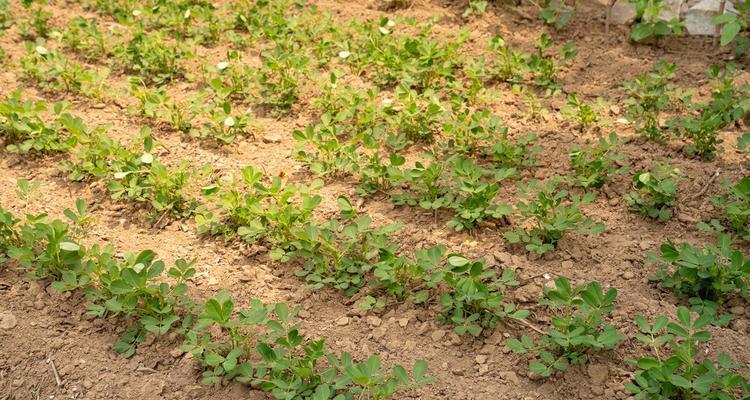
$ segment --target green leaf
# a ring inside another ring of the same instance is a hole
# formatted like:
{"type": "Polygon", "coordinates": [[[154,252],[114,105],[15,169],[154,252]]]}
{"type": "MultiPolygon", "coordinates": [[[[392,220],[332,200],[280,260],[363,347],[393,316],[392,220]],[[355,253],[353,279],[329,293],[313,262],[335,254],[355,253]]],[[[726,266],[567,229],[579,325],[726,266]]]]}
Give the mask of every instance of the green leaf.
{"type": "Polygon", "coordinates": [[[631,38],[635,41],[640,41],[653,35],[654,33],[653,27],[644,23],[640,23],[633,26],[631,30],[631,38]]]}
{"type": "Polygon", "coordinates": [[[61,242],[59,247],[63,250],[71,252],[76,252],[80,250],[80,246],[78,244],[71,242],[61,242]]]}
{"type": "Polygon", "coordinates": [[[412,369],[412,373],[415,379],[418,380],[424,377],[428,370],[428,365],[426,361],[422,360],[417,360],[414,364],[412,369]]]}
{"type": "Polygon", "coordinates": [[[721,30],[721,35],[720,42],[721,46],[725,46],[732,42],[739,32],[741,31],[742,27],[740,23],[737,20],[730,22],[723,26],[721,30]]]}
{"type": "Polygon", "coordinates": [[[691,384],[688,380],[681,376],[672,374],[674,375],[669,375],[669,381],[676,386],[687,389],[691,388],[691,384]]]}
{"type": "Polygon", "coordinates": [[[546,377],[550,376],[551,372],[549,368],[543,364],[542,364],[538,362],[531,362],[529,366],[530,371],[535,374],[542,377],[546,377]]]}

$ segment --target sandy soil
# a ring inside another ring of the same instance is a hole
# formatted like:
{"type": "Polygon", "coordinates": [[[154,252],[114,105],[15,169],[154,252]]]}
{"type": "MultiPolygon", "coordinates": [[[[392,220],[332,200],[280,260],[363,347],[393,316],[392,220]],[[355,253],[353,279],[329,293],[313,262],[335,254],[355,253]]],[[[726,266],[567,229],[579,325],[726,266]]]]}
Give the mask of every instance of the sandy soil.
{"type": "MultiPolygon", "coordinates": [[[[417,359],[426,359],[438,381],[404,397],[430,399],[626,399],[623,384],[632,372],[622,361],[643,351],[635,340],[626,340],[613,351],[595,354],[590,366],[574,367],[553,379],[534,381],[527,377],[527,357],[513,354],[504,344],[506,338],[528,333],[519,326],[504,325],[477,338],[459,337],[433,319],[434,311],[407,304],[395,305],[381,312],[362,312],[344,295],[330,290],[308,291],[294,274],[294,266],[273,264],[261,249],[197,237],[190,220],[173,222],[162,229],[151,228],[142,210],[111,201],[99,183],[70,183],[56,166],[64,157],[21,158],[0,152],[0,205],[20,214],[24,206],[15,196],[15,180],[25,178],[44,182],[36,197],[29,205],[30,211],[45,211],[57,217],[79,197],[98,206],[92,240],[112,244],[128,252],[151,248],[167,261],[195,256],[200,273],[191,290],[205,298],[228,288],[240,302],[253,298],[269,301],[284,301],[303,307],[302,324],[309,335],[326,338],[331,350],[359,355],[377,353],[389,364],[410,364],[417,359]]],[[[635,138],[622,148],[632,171],[647,169],[656,161],[670,160],[685,173],[674,218],[665,223],[652,222],[628,210],[621,196],[629,190],[629,176],[622,176],[601,190],[595,203],[585,209],[589,216],[606,224],[607,232],[595,237],[568,235],[557,250],[538,259],[505,242],[500,228],[484,227],[472,234],[456,234],[446,227],[447,214],[435,220],[431,214],[395,206],[384,196],[369,198],[361,206],[378,224],[402,220],[406,226],[394,237],[404,249],[440,244],[473,257],[486,257],[491,264],[516,269],[523,284],[508,296],[532,310],[531,321],[542,326],[549,316],[535,304],[546,281],[543,274],[568,276],[575,282],[597,281],[619,290],[618,307],[611,321],[624,334],[634,333],[633,315],[673,315],[678,300],[647,281],[656,268],[644,263],[645,252],[655,250],[666,238],[700,244],[711,239],[693,226],[716,215],[708,197],[721,193],[720,181],[747,175],[748,156],[732,150],[739,129],[726,131],[725,152],[709,163],[683,155],[679,143],[663,146],[635,138]],[[719,179],[709,180],[719,170],[719,179]],[[694,198],[709,183],[705,193],[694,198]]],[[[112,352],[111,346],[125,326],[86,316],[83,297],[57,294],[43,282],[28,282],[13,267],[0,269],[0,312],[14,314],[18,324],[0,333],[0,399],[262,399],[266,395],[239,385],[201,386],[194,361],[176,351],[180,340],[170,336],[149,342],[129,361],[112,352]],[[57,386],[48,360],[53,360],[63,385],[57,386]]],[[[605,98],[612,104],[607,117],[615,119],[623,117],[621,83],[649,69],[655,60],[666,60],[678,64],[677,84],[707,93],[705,68],[727,56],[712,49],[709,38],[672,38],[655,47],[629,44],[625,26],[604,34],[602,4],[584,1],[572,22],[560,32],[549,31],[559,41],[574,40],[580,52],[564,75],[565,88],[586,99],[605,98]]],[[[252,163],[273,176],[281,171],[296,171],[291,179],[305,181],[311,179],[290,155],[294,144],[290,131],[302,128],[315,117],[309,101],[316,93],[309,88],[291,114],[281,119],[259,118],[264,135],[280,135],[278,144],[246,139],[224,147],[184,137],[150,121],[131,116],[118,104],[68,96],[64,99],[73,103],[72,112],[91,124],[112,124],[111,135],[125,141],[148,123],[166,149],[157,155],[168,164],[187,158],[197,166],[207,162],[226,172],[252,163]]],[[[529,50],[544,27],[532,6],[491,5],[486,15],[467,22],[461,21],[462,2],[417,0],[410,9],[391,12],[424,20],[434,16],[444,17],[435,31],[449,34],[467,25],[472,35],[465,51],[482,51],[488,38],[499,33],[516,46],[529,50]]],[[[594,134],[583,135],[555,111],[533,121],[515,117],[525,111],[522,100],[501,84],[492,110],[505,118],[513,136],[536,132],[542,137],[542,164],[527,174],[539,178],[566,172],[569,147],[596,139],[594,134]]],[[[716,337],[706,350],[711,354],[727,351],[742,365],[750,362],[748,327],[749,308],[727,328],[710,328],[716,337]]],[[[24,47],[12,28],[0,40],[0,46],[11,55],[11,65],[0,76],[0,96],[23,84],[17,79],[17,61],[24,47]]],[[[385,13],[363,2],[320,0],[314,2],[340,19],[377,17],[385,13]]],[[[354,195],[354,180],[344,179],[326,183],[321,216],[332,213],[338,194],[354,195]]],[[[52,2],[53,24],[60,27],[72,16],[84,13],[77,5],[52,2]]],[[[199,50],[200,60],[224,54],[222,46],[199,50]]],[[[28,87],[26,96],[57,100],[61,97],[28,87]]],[[[169,86],[173,92],[196,89],[194,82],[178,81],[169,86]]],[[[623,136],[633,136],[632,127],[618,123],[610,127],[623,136]]],[[[545,102],[553,111],[565,101],[560,97],[545,102]]],[[[514,200],[514,188],[502,193],[503,200],[514,200]]],[[[124,77],[113,73],[113,85],[124,77]]]]}

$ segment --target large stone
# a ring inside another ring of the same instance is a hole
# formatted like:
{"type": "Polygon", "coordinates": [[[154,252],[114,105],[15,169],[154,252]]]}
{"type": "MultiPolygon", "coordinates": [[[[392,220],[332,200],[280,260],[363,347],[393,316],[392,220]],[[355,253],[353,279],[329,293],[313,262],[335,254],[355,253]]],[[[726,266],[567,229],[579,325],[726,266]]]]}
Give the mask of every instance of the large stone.
{"type": "MultiPolygon", "coordinates": [[[[711,21],[718,13],[720,5],[720,0],[702,0],[690,7],[687,11],[683,13],[684,25],[687,32],[692,35],[714,35],[716,27],[711,21]]],[[[726,1],[725,6],[725,13],[730,13],[737,14],[736,10],[730,1],[726,1]]]]}
{"type": "MultiPolygon", "coordinates": [[[[667,7],[660,13],[659,18],[667,21],[676,18],[680,18],[683,22],[686,32],[691,35],[714,35],[716,26],[711,21],[718,13],[720,0],[665,0],[664,3],[667,7]]],[[[630,3],[626,0],[618,0],[612,8],[611,19],[611,23],[616,24],[629,24],[634,20],[636,13],[634,4],[630,3]]],[[[725,13],[729,13],[738,14],[734,6],[730,1],[726,1],[725,6],[725,13]]],[[[607,0],[597,0],[606,5],[607,0]]]]}
{"type": "Polygon", "coordinates": [[[609,374],[609,370],[607,366],[602,364],[590,364],[587,369],[588,375],[592,380],[594,385],[600,385],[606,382],[608,378],[609,374]]]}
{"type": "Polygon", "coordinates": [[[14,315],[9,312],[2,312],[0,315],[0,330],[9,330],[14,328],[17,324],[17,319],[14,315]]]}

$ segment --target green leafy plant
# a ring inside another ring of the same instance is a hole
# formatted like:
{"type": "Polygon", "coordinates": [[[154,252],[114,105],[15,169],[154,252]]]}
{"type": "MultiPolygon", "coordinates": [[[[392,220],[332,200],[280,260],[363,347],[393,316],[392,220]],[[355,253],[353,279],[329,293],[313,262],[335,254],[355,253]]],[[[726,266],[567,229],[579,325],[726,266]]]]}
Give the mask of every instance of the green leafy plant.
{"type": "Polygon", "coordinates": [[[730,12],[726,12],[721,15],[717,15],[712,19],[712,23],[721,26],[720,46],[726,46],[733,42],[735,43],[734,54],[739,58],[745,55],[750,45],[750,40],[747,36],[742,34],[748,29],[748,17],[750,14],[750,2],[744,1],[739,1],[733,4],[739,15],[730,12]]]}
{"type": "Polygon", "coordinates": [[[292,135],[295,140],[299,142],[294,153],[294,157],[306,164],[312,173],[321,176],[338,176],[351,173],[357,169],[356,163],[359,158],[356,153],[357,143],[345,143],[339,138],[340,132],[339,125],[333,121],[330,114],[322,114],[320,123],[316,125],[308,125],[304,131],[295,130],[292,135]],[[314,152],[304,150],[310,147],[314,148],[314,152]]]}
{"type": "Polygon", "coordinates": [[[677,17],[667,21],[660,18],[661,12],[668,9],[668,5],[660,0],[627,0],[631,3],[635,4],[636,9],[635,24],[632,24],[630,38],[635,41],[638,42],[651,38],[658,40],[666,36],[673,35],[681,35],[683,26],[682,23],[677,17]]]}
{"type": "Polygon", "coordinates": [[[703,329],[713,321],[713,314],[703,314],[694,319],[687,307],[679,307],[677,311],[677,321],[671,321],[665,316],[657,317],[651,325],[644,316],[638,316],[634,319],[640,331],[635,337],[650,348],[652,355],[628,361],[637,367],[633,380],[625,384],[626,389],[637,399],[649,400],[702,398],[709,399],[737,399],[744,398],[750,390],[750,386],[744,377],[738,373],[740,366],[733,364],[729,355],[721,353],[714,362],[708,357],[700,357],[699,344],[709,342],[711,338],[711,333],[703,329]]]}
{"type": "Polygon", "coordinates": [[[611,132],[608,140],[604,137],[599,138],[599,145],[587,145],[579,147],[577,146],[572,148],[569,154],[570,158],[570,166],[573,168],[575,177],[575,184],[585,188],[594,187],[601,187],[614,175],[625,173],[628,169],[624,165],[618,168],[617,165],[623,163],[624,157],[617,152],[617,148],[625,143],[625,139],[621,139],[613,132],[611,132]]]}
{"type": "Polygon", "coordinates": [[[40,1],[36,2],[30,1],[21,1],[21,5],[27,10],[27,18],[21,18],[16,21],[18,33],[23,39],[32,40],[38,38],[47,38],[51,32],[49,22],[52,16],[50,12],[44,9],[45,1],[40,1]]]}
{"type": "Polygon", "coordinates": [[[388,295],[400,300],[407,299],[416,304],[424,303],[428,300],[430,293],[428,289],[438,284],[440,279],[439,271],[441,262],[446,252],[445,246],[436,246],[428,248],[416,250],[413,258],[405,256],[389,255],[381,256],[380,261],[373,267],[374,284],[375,288],[385,288],[388,295]]]}
{"type": "Polygon", "coordinates": [[[555,45],[554,41],[544,32],[535,43],[536,51],[532,53],[528,56],[527,65],[528,69],[531,73],[535,85],[545,88],[548,95],[556,94],[563,88],[558,76],[561,68],[569,61],[577,55],[577,51],[574,47],[574,42],[569,42],[557,49],[557,56],[549,52],[555,45]]]}
{"type": "Polygon", "coordinates": [[[243,112],[232,112],[231,103],[227,101],[216,105],[210,112],[208,121],[203,124],[203,128],[200,131],[192,130],[194,136],[207,137],[213,138],[224,144],[228,144],[234,141],[238,137],[250,137],[255,138],[255,133],[259,131],[259,127],[255,120],[251,109],[248,109],[243,112]]]}
{"type": "Polygon", "coordinates": [[[401,86],[396,91],[397,105],[386,109],[388,124],[398,130],[399,134],[412,142],[421,142],[432,143],[435,139],[436,134],[442,125],[446,114],[444,107],[434,91],[428,90],[421,92],[401,86]]]}
{"type": "Polygon", "coordinates": [[[298,90],[299,82],[303,77],[303,73],[306,69],[308,62],[308,58],[291,51],[276,46],[272,51],[263,52],[263,63],[258,73],[258,84],[260,88],[260,94],[263,99],[263,103],[273,108],[276,113],[284,113],[289,112],[292,106],[296,103],[299,96],[298,90]]]}
{"type": "MultiPolygon", "coordinates": [[[[305,278],[312,288],[321,288],[327,285],[342,290],[348,295],[352,295],[364,287],[368,279],[367,274],[384,258],[391,259],[397,248],[395,244],[390,242],[389,236],[401,228],[401,224],[392,224],[374,227],[370,216],[359,214],[346,197],[338,197],[340,216],[320,225],[310,224],[292,229],[291,246],[295,249],[290,253],[304,261],[303,269],[296,274],[305,278]]],[[[281,254],[275,256],[281,259],[281,254]]]]}
{"type": "Polygon", "coordinates": [[[59,50],[50,50],[42,45],[36,45],[31,42],[26,42],[27,54],[21,58],[22,78],[32,82],[40,88],[54,90],[62,90],[73,93],[79,93],[89,97],[102,98],[106,87],[105,81],[110,72],[107,68],[92,70],[72,61],[59,50]]]}
{"type": "Polygon", "coordinates": [[[527,251],[538,253],[542,254],[555,248],[558,242],[568,230],[581,233],[596,234],[604,230],[604,225],[600,223],[595,223],[580,211],[579,206],[592,202],[595,197],[594,193],[587,193],[583,195],[573,194],[567,190],[558,188],[566,181],[561,176],[554,176],[541,184],[535,180],[526,185],[519,183],[519,187],[524,199],[516,203],[516,213],[521,220],[530,222],[528,228],[518,227],[505,233],[505,237],[512,243],[524,243],[527,251]]]}
{"type": "Polygon", "coordinates": [[[24,211],[28,209],[29,205],[39,199],[39,195],[38,191],[42,184],[42,181],[30,181],[26,179],[18,179],[16,182],[16,194],[19,199],[23,202],[24,206],[24,211]]]}
{"type": "Polygon", "coordinates": [[[0,0],[0,30],[4,30],[9,28],[13,24],[14,20],[11,15],[10,0],[0,0]]]}
{"type": "Polygon", "coordinates": [[[750,178],[744,176],[733,185],[727,188],[726,192],[720,196],[711,198],[711,202],[722,211],[722,216],[721,220],[727,224],[729,229],[738,234],[743,240],[750,241],[750,178]]]}
{"type": "Polygon", "coordinates": [[[65,47],[81,55],[83,59],[90,62],[99,60],[109,54],[110,37],[100,30],[96,19],[93,18],[89,19],[82,17],[76,15],[68,24],[67,29],[63,29],[61,40],[65,47]]]}
{"type": "Polygon", "coordinates": [[[639,134],[653,140],[661,141],[664,131],[660,121],[662,114],[669,109],[672,103],[671,95],[673,91],[668,82],[674,75],[677,65],[658,61],[651,71],[638,76],[634,81],[628,81],[623,84],[623,88],[630,96],[625,102],[627,109],[626,117],[630,122],[635,124],[636,129],[639,134]]]}
{"type": "Polygon", "coordinates": [[[679,169],[666,165],[657,164],[652,171],[647,171],[638,173],[633,176],[633,184],[634,190],[625,195],[625,199],[628,205],[635,210],[654,219],[665,220],[669,219],[672,215],[672,209],[676,204],[676,197],[678,189],[678,185],[681,175],[679,169]]]}
{"type": "Polygon", "coordinates": [[[570,364],[578,365],[587,363],[592,352],[612,349],[625,337],[611,325],[605,324],[602,318],[614,311],[617,292],[613,287],[605,292],[597,281],[584,285],[573,287],[567,278],[561,277],[555,280],[555,289],[545,288],[545,297],[539,303],[546,306],[554,313],[551,319],[551,326],[547,331],[536,343],[528,336],[523,336],[519,339],[509,339],[505,344],[516,353],[535,352],[535,359],[529,363],[529,370],[540,377],[549,377],[554,371],[566,369],[570,364]]]}
{"type": "Polygon", "coordinates": [[[543,0],[539,14],[546,24],[553,26],[558,30],[563,28],[572,18],[575,12],[575,8],[566,4],[564,1],[547,0],[543,0]]]}
{"type": "Polygon", "coordinates": [[[257,386],[270,393],[277,399],[303,398],[320,399],[340,398],[347,399],[386,399],[398,392],[430,383],[434,379],[426,376],[427,366],[424,361],[417,361],[414,365],[411,376],[403,367],[397,365],[389,375],[382,370],[379,356],[370,356],[365,362],[357,363],[346,352],[339,358],[325,350],[323,340],[309,341],[299,332],[300,326],[293,323],[298,310],[281,303],[266,305],[258,300],[251,300],[250,307],[234,313],[235,305],[227,291],[223,291],[205,303],[194,327],[187,333],[183,351],[189,352],[204,366],[203,383],[211,383],[232,380],[257,386]],[[322,360],[327,361],[327,368],[320,367],[322,360]]]}
{"type": "Polygon", "coordinates": [[[470,112],[467,108],[454,115],[451,121],[443,125],[443,135],[445,138],[439,143],[445,153],[449,155],[455,153],[464,154],[468,156],[472,155],[481,154],[482,148],[503,139],[507,139],[508,132],[508,128],[501,120],[499,116],[487,110],[470,112]]]}
{"type": "Polygon", "coordinates": [[[650,253],[649,260],[659,266],[659,272],[651,279],[660,282],[661,286],[673,291],[679,296],[698,297],[702,299],[721,303],[729,298],[737,296],[746,297],[750,275],[750,259],[745,258],[740,250],[733,248],[731,238],[727,235],[721,234],[716,239],[716,245],[709,244],[702,248],[697,248],[685,243],[678,245],[669,240],[660,247],[660,254],[650,253]]]}
{"type": "Polygon", "coordinates": [[[424,209],[433,211],[435,214],[438,209],[449,207],[452,204],[455,197],[450,188],[444,181],[447,172],[446,163],[435,160],[432,160],[429,165],[425,165],[421,162],[416,162],[414,167],[404,171],[404,183],[409,186],[403,191],[392,194],[392,199],[395,204],[399,205],[418,206],[424,209]]]}
{"type": "Polygon", "coordinates": [[[452,160],[452,169],[451,173],[455,182],[455,194],[453,198],[453,202],[450,207],[454,209],[455,215],[446,225],[458,231],[475,228],[478,223],[487,220],[495,220],[503,218],[511,214],[512,206],[505,204],[496,204],[494,200],[499,190],[497,182],[515,174],[515,169],[505,169],[492,171],[491,173],[476,165],[472,159],[458,156],[452,160]],[[493,177],[488,183],[484,178],[488,173],[493,177]]]}
{"type": "Polygon", "coordinates": [[[472,261],[459,254],[450,254],[447,259],[443,276],[443,280],[449,290],[441,295],[439,301],[442,309],[438,319],[455,324],[455,332],[459,334],[471,334],[475,336],[479,335],[484,328],[493,329],[499,320],[505,318],[522,319],[528,315],[528,310],[518,310],[514,304],[504,302],[504,293],[507,287],[517,286],[519,282],[515,280],[513,271],[508,269],[504,270],[499,278],[493,269],[485,269],[483,260],[472,261]]]}
{"type": "Polygon", "coordinates": [[[730,65],[722,70],[715,64],[708,72],[709,77],[714,80],[716,87],[712,92],[711,99],[708,103],[688,104],[697,115],[678,116],[669,122],[675,134],[686,138],[692,142],[686,149],[688,153],[693,153],[705,159],[710,159],[714,158],[722,141],[718,135],[718,131],[735,123],[744,117],[750,109],[750,96],[746,93],[750,88],[747,84],[735,85],[734,78],[736,74],[735,67],[730,65]]]}
{"type": "Polygon", "coordinates": [[[169,168],[156,159],[152,152],[154,144],[150,129],[145,127],[141,131],[141,138],[143,142],[143,152],[117,152],[118,158],[109,159],[110,165],[109,174],[107,178],[107,187],[114,200],[129,200],[148,204],[154,210],[157,224],[168,214],[178,217],[187,217],[194,212],[198,204],[197,198],[191,196],[189,183],[200,176],[196,170],[190,167],[190,163],[186,160],[174,168],[169,168]]]}
{"type": "Polygon", "coordinates": [[[599,122],[599,118],[593,107],[584,101],[579,99],[574,93],[568,93],[566,106],[561,109],[561,113],[576,123],[577,123],[581,131],[586,131],[592,124],[595,125],[599,122]]]}
{"type": "Polygon", "coordinates": [[[495,137],[492,146],[486,149],[486,154],[498,168],[513,168],[520,169],[527,168],[539,165],[542,150],[539,144],[539,138],[536,134],[531,134],[513,139],[509,138],[505,130],[500,137],[495,137]]]}
{"type": "Polygon", "coordinates": [[[298,309],[291,309],[284,303],[266,305],[257,300],[251,300],[249,308],[237,310],[228,292],[223,291],[203,303],[198,303],[187,295],[186,281],[195,275],[194,263],[180,259],[162,276],[165,266],[151,250],[125,254],[121,259],[112,246],[84,248],[71,236],[69,226],[60,220],[48,221],[45,215],[30,215],[22,222],[0,207],[0,256],[9,255],[34,279],[52,278],[52,289],[62,291],[82,291],[87,298],[89,315],[114,318],[130,323],[113,348],[125,357],[132,357],[149,335],[156,336],[172,333],[186,338],[181,351],[190,352],[203,369],[203,382],[209,384],[234,380],[267,392],[277,399],[305,398],[318,399],[384,399],[431,382],[435,379],[427,375],[427,363],[418,359],[409,372],[398,364],[389,372],[382,367],[378,356],[373,355],[358,363],[347,353],[338,356],[326,351],[323,340],[309,340],[300,334],[300,325],[293,323],[298,309]]]}
{"type": "Polygon", "coordinates": [[[473,15],[482,15],[486,12],[486,8],[488,4],[488,0],[469,0],[467,7],[462,14],[462,18],[467,18],[473,15]]]}
{"type": "MultiPolygon", "coordinates": [[[[377,149],[373,149],[370,154],[364,156],[360,159],[359,168],[359,184],[356,189],[358,194],[365,196],[376,192],[389,190],[395,183],[403,180],[402,173],[400,168],[406,161],[404,157],[392,152],[388,159],[388,164],[385,164],[382,157],[377,149]]],[[[379,148],[379,143],[374,145],[379,148]]]]}
{"type": "Polygon", "coordinates": [[[175,267],[169,270],[169,276],[176,279],[175,284],[159,283],[155,280],[161,276],[165,268],[164,262],[156,259],[156,255],[153,251],[147,250],[136,254],[129,253],[124,255],[124,261],[111,260],[100,267],[96,272],[102,285],[97,292],[89,292],[88,299],[93,302],[87,308],[91,314],[101,317],[107,316],[112,317],[121,316],[134,323],[130,328],[112,348],[127,358],[135,354],[137,346],[143,339],[145,334],[163,335],[174,329],[177,322],[181,320],[179,312],[184,303],[190,302],[186,295],[188,289],[185,282],[197,272],[193,267],[194,261],[190,262],[180,259],[175,261],[175,267]]]}
{"type": "Polygon", "coordinates": [[[222,235],[228,239],[238,237],[248,243],[262,242],[272,246],[289,246],[288,242],[293,240],[292,229],[305,226],[311,222],[312,213],[322,199],[313,192],[323,187],[320,180],[314,181],[309,186],[288,183],[278,176],[269,178],[251,165],[241,169],[239,176],[217,181],[214,185],[202,187],[203,192],[215,205],[211,207],[207,206],[198,212],[195,218],[198,234],[222,235]]]}
{"type": "Polygon", "coordinates": [[[491,77],[506,82],[521,82],[527,69],[525,62],[526,55],[519,51],[512,49],[503,37],[496,35],[491,38],[489,44],[488,49],[493,56],[488,66],[488,71],[491,77]]]}
{"type": "Polygon", "coordinates": [[[139,28],[134,31],[131,40],[124,46],[119,46],[113,49],[118,65],[127,72],[136,74],[144,81],[149,84],[160,84],[168,82],[181,74],[183,70],[179,62],[191,55],[184,44],[174,43],[163,34],[152,32],[147,32],[139,28]]]}
{"type": "Polygon", "coordinates": [[[8,249],[12,247],[18,246],[20,238],[18,238],[17,229],[20,219],[16,218],[12,213],[0,207],[0,264],[6,264],[8,254],[8,249]]]}
{"type": "Polygon", "coordinates": [[[60,125],[60,121],[72,120],[71,116],[63,112],[68,105],[64,103],[56,103],[52,105],[53,115],[58,118],[57,123],[49,123],[39,116],[48,111],[49,105],[43,101],[22,100],[20,92],[14,92],[0,103],[0,135],[3,139],[6,150],[13,153],[27,153],[31,152],[46,153],[62,152],[67,151],[76,145],[77,140],[75,136],[63,134],[64,129],[60,125]]]}

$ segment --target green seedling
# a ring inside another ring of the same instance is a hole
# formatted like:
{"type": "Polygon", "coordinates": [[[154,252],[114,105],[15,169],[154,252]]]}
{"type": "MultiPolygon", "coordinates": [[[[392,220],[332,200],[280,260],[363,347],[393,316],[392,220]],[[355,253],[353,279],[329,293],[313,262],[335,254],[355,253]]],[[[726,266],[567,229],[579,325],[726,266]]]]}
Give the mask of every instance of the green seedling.
{"type": "Polygon", "coordinates": [[[573,194],[559,187],[566,181],[561,176],[555,176],[540,185],[538,181],[533,181],[527,185],[518,184],[524,199],[516,203],[516,213],[522,221],[529,221],[529,227],[525,228],[519,227],[505,233],[505,237],[512,243],[524,243],[527,251],[543,254],[556,248],[558,242],[567,231],[571,231],[593,235],[599,233],[604,230],[604,225],[600,223],[595,223],[580,211],[580,206],[592,202],[595,197],[594,193],[587,193],[583,195],[573,194]]]}
{"type": "Polygon", "coordinates": [[[662,287],[674,291],[679,297],[697,297],[701,299],[721,303],[733,297],[746,297],[750,280],[750,259],[746,258],[741,251],[733,247],[731,238],[727,235],[722,234],[717,237],[715,245],[709,244],[702,248],[696,248],[686,243],[676,244],[670,241],[661,245],[659,255],[650,252],[648,257],[651,262],[659,266],[659,272],[651,279],[658,282],[662,287]]]}
{"type": "Polygon", "coordinates": [[[722,353],[714,361],[700,354],[699,344],[710,342],[711,333],[703,329],[713,321],[713,314],[703,314],[694,319],[687,308],[680,306],[677,310],[677,321],[671,321],[666,317],[658,316],[651,325],[644,316],[636,316],[635,322],[640,331],[635,337],[651,349],[651,355],[628,361],[637,368],[633,380],[625,384],[626,389],[637,399],[642,400],[702,398],[709,399],[740,399],[746,397],[750,390],[750,386],[746,380],[739,372],[740,366],[733,363],[729,355],[722,353]]]}
{"type": "Polygon", "coordinates": [[[617,152],[617,148],[623,145],[627,140],[619,138],[613,131],[608,138],[600,137],[598,145],[587,145],[579,147],[577,146],[572,148],[569,154],[570,158],[570,165],[574,171],[574,180],[576,185],[586,188],[593,187],[602,187],[614,175],[618,175],[627,172],[628,168],[624,166],[617,167],[623,162],[624,157],[617,152]]]}
{"type": "Polygon", "coordinates": [[[498,321],[504,318],[519,319],[525,318],[528,314],[528,310],[518,310],[514,304],[504,302],[504,293],[506,288],[519,285],[515,279],[513,270],[504,270],[501,276],[497,277],[494,270],[484,268],[484,260],[471,261],[460,254],[452,254],[448,256],[443,274],[444,283],[448,286],[449,291],[441,295],[439,301],[442,309],[438,319],[455,324],[455,332],[459,334],[470,334],[476,336],[480,334],[484,328],[492,329],[496,327],[498,321]]]}
{"type": "Polygon", "coordinates": [[[651,218],[663,221],[669,219],[672,215],[672,209],[676,204],[676,197],[678,189],[678,185],[681,175],[679,169],[666,165],[656,165],[652,171],[640,172],[633,176],[633,184],[634,190],[625,195],[625,199],[628,205],[633,209],[651,218]]]}
{"type": "Polygon", "coordinates": [[[603,318],[614,311],[617,292],[613,287],[604,292],[599,282],[592,282],[586,285],[573,287],[567,278],[561,277],[555,280],[555,289],[545,288],[545,298],[540,301],[540,305],[545,305],[554,313],[551,320],[551,326],[547,331],[536,343],[528,336],[524,336],[519,339],[509,339],[505,344],[516,353],[534,353],[536,358],[528,365],[533,374],[543,377],[549,377],[556,371],[566,370],[569,365],[579,365],[588,363],[591,353],[612,349],[625,338],[619,331],[604,322],[603,318]]]}

